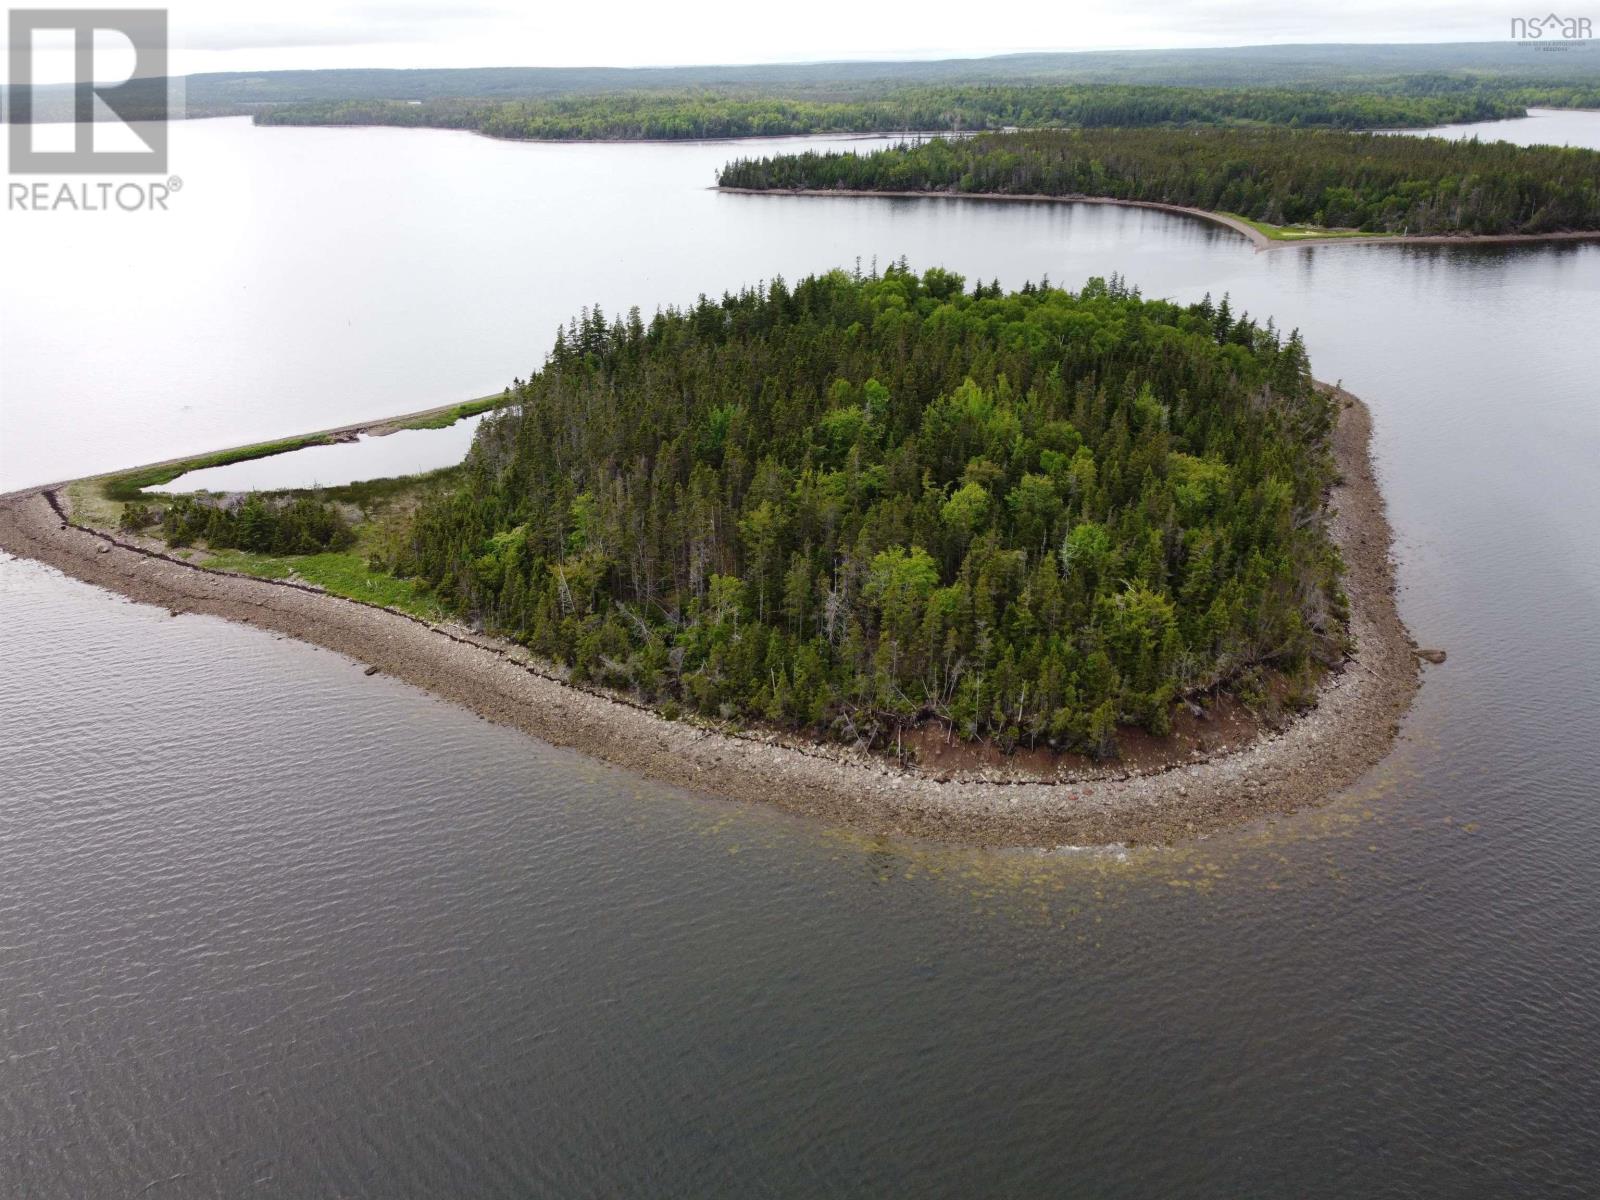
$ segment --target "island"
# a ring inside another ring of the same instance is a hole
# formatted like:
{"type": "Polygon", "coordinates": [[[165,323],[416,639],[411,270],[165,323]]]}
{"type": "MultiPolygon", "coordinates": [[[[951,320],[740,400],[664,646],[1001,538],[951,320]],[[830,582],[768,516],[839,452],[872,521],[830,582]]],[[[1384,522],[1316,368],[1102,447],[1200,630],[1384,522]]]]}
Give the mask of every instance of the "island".
{"type": "Polygon", "coordinates": [[[1518,241],[1600,237],[1600,152],[1585,149],[1320,130],[1204,128],[1054,130],[926,139],[865,154],[815,151],[732,161],[717,175],[724,191],[851,195],[935,196],[1128,204],[1166,209],[1221,221],[1261,246],[1336,242],[1518,241]]]}
{"type": "Polygon", "coordinates": [[[789,284],[779,280],[645,319],[587,310],[560,331],[542,371],[513,384],[481,426],[465,464],[434,476],[301,494],[159,497],[131,486],[174,465],[0,497],[0,546],[147,603],[245,621],[320,644],[498,720],[657,778],[881,831],[999,845],[1172,841],[1316,802],[1349,783],[1384,755],[1417,684],[1417,657],[1394,608],[1388,530],[1367,454],[1369,416],[1354,396],[1313,379],[1301,339],[1209,299],[1190,306],[1146,298],[1115,276],[1072,292],[1040,283],[1013,291],[899,263],[877,274],[833,272],[789,284]]]}

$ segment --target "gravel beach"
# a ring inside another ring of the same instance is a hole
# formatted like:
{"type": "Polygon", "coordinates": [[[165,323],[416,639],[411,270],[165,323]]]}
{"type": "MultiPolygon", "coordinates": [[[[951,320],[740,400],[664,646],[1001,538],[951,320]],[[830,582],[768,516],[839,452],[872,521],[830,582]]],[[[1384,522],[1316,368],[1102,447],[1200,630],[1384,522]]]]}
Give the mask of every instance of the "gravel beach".
{"type": "Polygon", "coordinates": [[[1243,219],[1210,210],[1162,202],[1079,195],[1022,194],[912,190],[761,188],[717,186],[710,190],[736,195],[958,200],[962,201],[1083,204],[1149,209],[1194,217],[1229,228],[1245,237],[1257,252],[1311,245],[1466,245],[1479,246],[1561,242],[1583,242],[1600,240],[1600,231],[1585,230],[1542,233],[1393,235],[1389,234],[1356,234],[1339,230],[1330,235],[1314,235],[1273,238],[1243,219]]]}
{"type": "Polygon", "coordinates": [[[571,747],[649,778],[728,798],[767,804],[870,832],[993,846],[1044,846],[1175,842],[1319,803],[1349,784],[1386,754],[1420,681],[1416,652],[1396,610],[1389,527],[1369,456],[1370,416],[1363,402],[1339,390],[1342,408],[1334,445],[1342,480],[1331,496],[1333,534],[1344,555],[1356,655],[1325,681],[1315,708],[1242,749],[1134,776],[1114,765],[1055,782],[1021,781],[983,770],[939,779],[848,749],[798,743],[759,733],[729,733],[666,719],[626,699],[573,686],[511,643],[333,596],[306,585],[206,570],[114,535],[72,524],[60,489],[35,489],[0,497],[0,548],[146,604],[246,623],[321,646],[551,743],[571,747]]]}

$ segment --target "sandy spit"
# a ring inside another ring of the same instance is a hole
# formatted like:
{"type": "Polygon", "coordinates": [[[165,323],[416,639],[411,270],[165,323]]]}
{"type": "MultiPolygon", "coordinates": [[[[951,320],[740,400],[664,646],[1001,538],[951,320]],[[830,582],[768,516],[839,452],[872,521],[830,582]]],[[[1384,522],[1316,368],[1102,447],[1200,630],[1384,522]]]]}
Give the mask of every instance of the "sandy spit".
{"type": "Polygon", "coordinates": [[[1290,240],[1271,239],[1246,222],[1218,212],[1167,203],[1077,195],[966,193],[939,191],[901,191],[858,189],[763,189],[716,186],[712,190],[739,195],[933,199],[1011,202],[1091,204],[1150,209],[1190,216],[1227,227],[1247,238],[1258,252],[1305,246],[1358,245],[1439,245],[1472,246],[1600,240],[1600,231],[1569,231],[1540,234],[1449,235],[1383,235],[1297,238],[1290,240]]]}
{"type": "MultiPolygon", "coordinates": [[[[304,437],[332,443],[354,441],[361,437],[381,437],[412,428],[416,422],[453,412],[465,403],[472,403],[477,397],[412,412],[308,432],[304,437]]],[[[171,467],[185,467],[201,455],[191,453],[185,455],[91,477],[97,479],[123,474],[130,470],[147,470],[171,467]]],[[[0,505],[22,496],[63,489],[76,480],[64,480],[46,484],[38,484],[13,492],[0,494],[0,505]]]]}
{"type": "Polygon", "coordinates": [[[207,614],[279,632],[350,657],[495,721],[663,782],[738,800],[759,802],[883,835],[916,836],[974,845],[1040,846],[1179,841],[1322,802],[1386,755],[1419,683],[1414,647],[1396,611],[1389,528],[1368,452],[1371,417],[1362,401],[1340,391],[1343,406],[1334,445],[1343,480],[1332,494],[1333,532],[1345,555],[1356,655],[1324,685],[1317,708],[1245,749],[1144,775],[1107,772],[1062,782],[1021,782],[994,777],[935,779],[848,750],[789,743],[764,735],[727,733],[661,718],[638,704],[569,685],[513,644],[327,594],[302,584],[210,571],[71,522],[55,489],[0,496],[0,550],[46,563],[76,578],[175,613],[207,614]]]}

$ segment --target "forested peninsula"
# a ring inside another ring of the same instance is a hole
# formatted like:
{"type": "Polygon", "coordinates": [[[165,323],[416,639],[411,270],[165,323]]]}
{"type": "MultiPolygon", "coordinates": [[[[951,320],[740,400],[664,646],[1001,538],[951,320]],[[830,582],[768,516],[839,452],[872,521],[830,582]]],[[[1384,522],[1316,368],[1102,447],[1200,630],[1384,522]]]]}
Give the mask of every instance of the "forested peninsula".
{"type": "Polygon", "coordinates": [[[734,161],[718,174],[720,187],[742,190],[786,190],[1096,198],[1184,207],[1238,215],[1276,230],[1285,227],[1406,236],[1455,235],[1541,235],[1600,231],[1600,152],[1584,149],[1328,131],[1151,128],[1000,133],[957,139],[934,138],[867,154],[810,152],[734,161]]]}
{"type": "Polygon", "coordinates": [[[414,102],[376,98],[354,98],[271,105],[255,112],[256,123],[271,125],[385,125],[469,130],[500,138],[566,140],[672,140],[856,132],[995,130],[1010,127],[1281,126],[1336,129],[1413,128],[1524,116],[1527,104],[1568,99],[1570,90],[1542,87],[1509,88],[1440,80],[1402,84],[1380,91],[1286,88],[1221,88],[1114,85],[1028,85],[896,86],[796,91],[745,89],[697,89],[519,98],[437,97],[414,102]]]}
{"type": "MultiPolygon", "coordinates": [[[[1115,277],[1069,292],[1041,283],[1016,291],[898,264],[879,274],[833,272],[789,286],[782,280],[644,319],[589,310],[562,329],[542,369],[507,389],[463,465],[427,476],[277,494],[157,496],[139,489],[195,465],[190,459],[0,497],[0,546],[148,604],[237,620],[322,645],[500,721],[659,779],[883,831],[1002,845],[1174,840],[1321,800],[1381,758],[1416,687],[1416,655],[1394,608],[1388,527],[1367,454],[1368,414],[1354,396],[1312,381],[1301,340],[1208,299],[1190,306],[1147,300],[1115,277]]],[[[362,427],[376,433],[442,418],[473,401],[362,427]]],[[[231,462],[273,450],[251,445],[200,457],[231,462]]]]}

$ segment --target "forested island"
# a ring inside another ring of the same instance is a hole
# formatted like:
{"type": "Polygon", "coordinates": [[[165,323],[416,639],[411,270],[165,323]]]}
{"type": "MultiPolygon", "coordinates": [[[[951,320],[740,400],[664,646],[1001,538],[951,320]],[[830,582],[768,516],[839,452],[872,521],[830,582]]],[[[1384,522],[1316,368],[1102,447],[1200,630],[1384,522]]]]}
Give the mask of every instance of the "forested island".
{"type": "Polygon", "coordinates": [[[807,152],[731,162],[717,175],[724,188],[1100,198],[1188,207],[1244,217],[1273,226],[1292,225],[1396,235],[1531,235],[1600,230],[1600,152],[1584,149],[1314,130],[1149,128],[1064,130],[991,134],[959,139],[934,138],[867,154],[807,152]]]}
{"type": "Polygon", "coordinates": [[[206,613],[310,641],[540,737],[660,779],[877,829],[1014,845],[1175,839],[1322,799],[1382,757],[1417,686],[1417,653],[1394,609],[1388,528],[1367,451],[1369,416],[1355,396],[1312,380],[1301,340],[1209,298],[1192,305],[1145,299],[1116,276],[1069,292],[1040,281],[1017,290],[902,265],[779,281],[643,318],[587,310],[561,330],[542,368],[498,397],[464,463],[428,475],[275,493],[159,495],[142,490],[196,468],[479,413],[487,399],[0,496],[0,546],[167,611],[206,613]]]}
{"type": "Polygon", "coordinates": [[[1457,87],[1436,81],[1373,91],[1266,88],[1241,89],[1114,85],[987,85],[890,87],[796,92],[724,89],[608,93],[526,98],[335,99],[275,105],[256,111],[256,122],[268,125],[383,125],[461,129],[511,139],[662,140],[857,132],[994,130],[1000,128],[1277,125],[1311,128],[1411,128],[1524,116],[1527,104],[1565,98],[1565,91],[1527,86],[1514,92],[1480,83],[1457,87]]]}
{"type": "MultiPolygon", "coordinates": [[[[1072,293],[1041,283],[1011,294],[937,269],[919,275],[898,264],[875,276],[834,273],[617,321],[591,309],[560,331],[543,370],[515,384],[479,431],[467,463],[425,494],[413,514],[363,543],[370,569],[422,591],[431,607],[515,640],[573,675],[662,709],[882,748],[929,721],[959,739],[1113,757],[1120,725],[1164,736],[1178,707],[1223,693],[1274,713],[1311,702],[1320,676],[1346,652],[1340,560],[1325,527],[1335,403],[1313,386],[1302,342],[1209,300],[1189,307],[1145,299],[1114,277],[1072,293]]],[[[120,530],[159,536],[168,547],[335,561],[357,541],[342,509],[370,484],[309,495],[151,498],[121,505],[120,530]]]]}
{"type": "Polygon", "coordinates": [[[543,370],[513,388],[506,409],[483,423],[458,485],[424,501],[382,565],[398,576],[420,578],[448,608],[571,668],[575,678],[626,692],[660,708],[878,746],[896,744],[905,727],[936,720],[958,738],[1113,755],[1121,722],[1164,734],[1178,702],[1227,690],[1255,702],[1310,703],[1321,672],[1345,653],[1339,560],[1324,523],[1334,405],[1312,386],[1302,342],[1211,302],[1189,306],[1146,300],[1117,281],[1093,281],[1077,294],[1042,285],[1011,294],[943,272],[891,268],[875,278],[836,273],[743,292],[643,319],[609,320],[592,310],[561,332],[543,370]]]}

